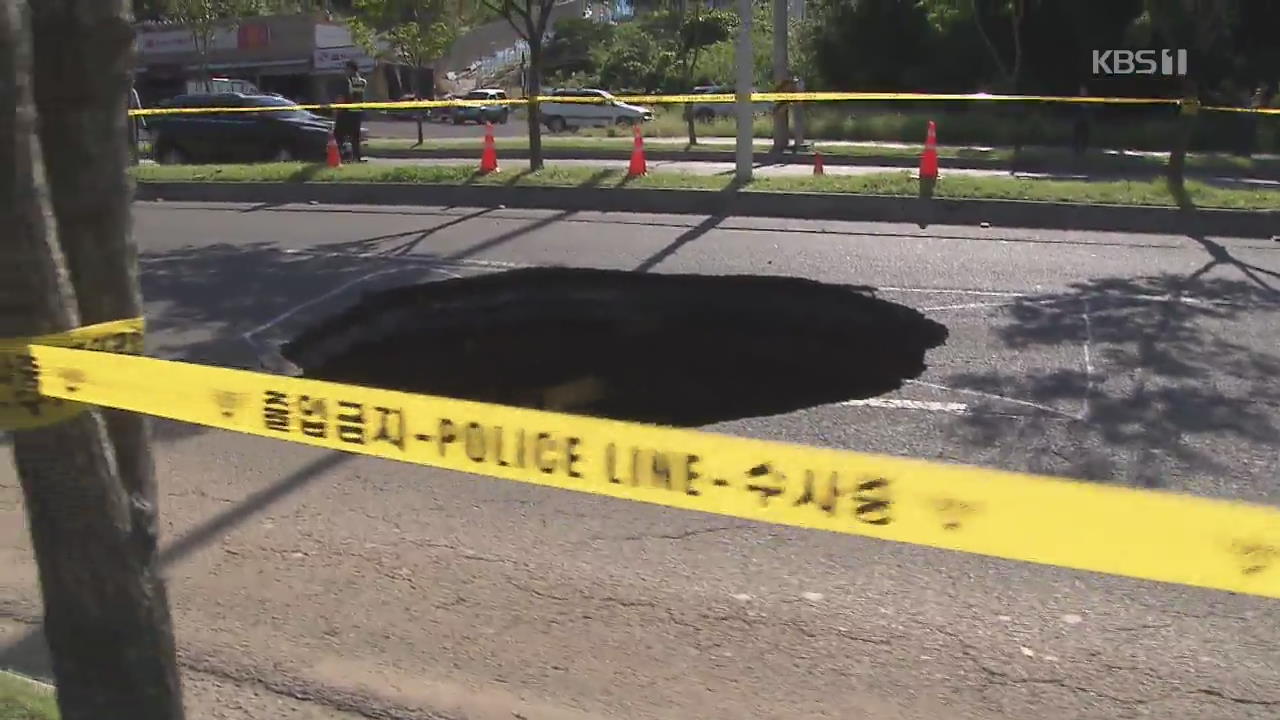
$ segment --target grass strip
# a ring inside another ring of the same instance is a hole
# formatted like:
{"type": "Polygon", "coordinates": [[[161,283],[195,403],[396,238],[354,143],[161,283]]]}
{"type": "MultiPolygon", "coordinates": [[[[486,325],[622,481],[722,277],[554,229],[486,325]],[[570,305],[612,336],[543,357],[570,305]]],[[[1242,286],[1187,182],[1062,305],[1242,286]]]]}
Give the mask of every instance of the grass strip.
{"type": "Polygon", "coordinates": [[[59,717],[55,697],[52,692],[22,678],[6,673],[0,673],[0,720],[55,720],[59,717]]]}
{"type": "MultiPolygon", "coordinates": [[[[473,165],[433,165],[377,163],[346,165],[336,168],[299,163],[241,165],[140,166],[133,169],[136,180],[159,182],[203,181],[208,182],[327,182],[392,183],[535,187],[590,187],[725,190],[732,181],[730,176],[656,171],[640,178],[628,179],[621,168],[597,168],[548,165],[543,171],[511,170],[488,176],[476,175],[473,165]]],[[[940,198],[1022,200],[1118,205],[1171,206],[1178,205],[1163,180],[1071,181],[956,175],[940,178],[933,195],[940,198]]],[[[852,175],[758,177],[744,189],[756,191],[860,194],[916,197],[919,183],[905,171],[852,175]]],[[[1252,188],[1224,188],[1187,180],[1187,196],[1196,207],[1207,208],[1280,210],[1280,190],[1252,188]]]]}
{"type": "MultiPolygon", "coordinates": [[[[1043,165],[1066,168],[1079,172],[1100,171],[1155,173],[1163,172],[1168,158],[1163,155],[1138,155],[1098,150],[1091,151],[1083,158],[1077,158],[1067,149],[1025,148],[1018,155],[1019,164],[1029,166],[1043,165]]],[[[1268,158],[1251,158],[1219,153],[1192,153],[1187,156],[1187,167],[1194,171],[1234,174],[1245,172],[1263,172],[1280,175],[1280,161],[1268,158]]],[[[417,152],[453,151],[478,155],[482,147],[482,139],[460,138],[429,139],[420,147],[411,139],[376,138],[366,142],[368,151],[417,152]]],[[[916,161],[923,148],[917,145],[845,144],[817,141],[812,146],[828,157],[888,158],[916,161]]],[[[632,150],[632,138],[600,136],[550,136],[542,138],[544,149],[551,150],[626,152],[632,150]]],[[[1009,148],[941,147],[937,149],[941,160],[979,160],[1006,166],[1014,162],[1014,151],[1009,148]]],[[[735,151],[733,144],[718,142],[704,142],[694,146],[669,140],[649,138],[648,150],[719,153],[730,159],[735,151]]],[[[498,150],[528,150],[527,137],[504,137],[495,139],[498,150]]],[[[768,152],[772,142],[756,140],[756,152],[768,152]]]]}

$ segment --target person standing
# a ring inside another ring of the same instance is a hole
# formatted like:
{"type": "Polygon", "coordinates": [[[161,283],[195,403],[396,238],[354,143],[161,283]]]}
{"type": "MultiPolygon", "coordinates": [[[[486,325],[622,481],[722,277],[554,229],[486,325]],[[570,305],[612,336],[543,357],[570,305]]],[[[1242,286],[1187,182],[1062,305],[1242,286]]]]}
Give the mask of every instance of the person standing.
{"type": "Polygon", "coordinates": [[[1239,138],[1240,145],[1238,154],[1243,157],[1249,157],[1253,155],[1257,139],[1259,110],[1265,107],[1266,97],[1266,91],[1263,85],[1259,84],[1253,93],[1247,100],[1247,111],[1241,113],[1241,126],[1239,138]]]}
{"type": "MultiPolygon", "coordinates": [[[[338,137],[340,145],[344,140],[350,143],[353,162],[362,162],[361,142],[363,110],[354,110],[340,110],[336,119],[335,133],[338,137]]],[[[346,64],[347,78],[347,91],[343,99],[347,103],[364,103],[367,85],[367,81],[361,76],[356,60],[348,60],[346,64]]]]}
{"type": "MultiPolygon", "coordinates": [[[[140,162],[140,144],[142,131],[147,129],[147,123],[143,116],[129,115],[128,120],[131,164],[136,165],[140,162]]],[[[131,85],[129,91],[128,110],[142,110],[142,104],[135,85],[131,85]]]]}
{"type": "MultiPolygon", "coordinates": [[[[1073,148],[1076,158],[1083,158],[1087,152],[1093,121],[1093,108],[1087,102],[1079,102],[1075,108],[1075,116],[1073,126],[1073,148]]],[[[1087,87],[1082,84],[1079,88],[1078,97],[1088,97],[1087,87]]]]}

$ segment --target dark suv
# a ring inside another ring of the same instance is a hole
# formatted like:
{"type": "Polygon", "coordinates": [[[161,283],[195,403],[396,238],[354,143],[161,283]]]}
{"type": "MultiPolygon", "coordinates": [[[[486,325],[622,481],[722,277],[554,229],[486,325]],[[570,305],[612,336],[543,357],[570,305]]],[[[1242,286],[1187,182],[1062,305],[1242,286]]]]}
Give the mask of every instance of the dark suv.
{"type": "Polygon", "coordinates": [[[189,108],[212,108],[278,107],[282,110],[239,112],[187,113],[149,116],[149,128],[153,138],[153,157],[162,165],[194,162],[231,162],[324,160],[333,122],[304,110],[290,109],[294,102],[278,96],[225,93],[181,95],[161,103],[160,107],[189,108]]]}
{"type": "MultiPolygon", "coordinates": [[[[462,124],[469,121],[481,124],[488,122],[508,123],[511,108],[505,104],[492,104],[494,105],[462,106],[452,108],[452,123],[457,124],[462,124]]],[[[486,101],[498,103],[507,99],[505,91],[498,89],[477,89],[467,93],[463,99],[471,101],[486,101]]]]}

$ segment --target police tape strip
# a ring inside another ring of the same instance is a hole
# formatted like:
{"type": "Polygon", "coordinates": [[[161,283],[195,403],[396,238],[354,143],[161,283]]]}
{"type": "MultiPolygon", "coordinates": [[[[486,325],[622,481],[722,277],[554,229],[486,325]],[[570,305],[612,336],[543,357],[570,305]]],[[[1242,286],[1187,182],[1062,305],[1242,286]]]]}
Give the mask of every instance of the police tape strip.
{"type": "MultiPolygon", "coordinates": [[[[1120,105],[1184,105],[1184,100],[1166,98],[1095,97],[1022,95],[889,93],[863,92],[791,92],[787,93],[753,93],[750,101],[782,103],[805,102],[906,101],[985,101],[1120,105]]],[[[414,110],[451,107],[522,106],[531,102],[526,97],[489,100],[421,100],[349,103],[303,104],[269,107],[152,108],[128,110],[130,116],[147,116],[224,113],[255,113],[306,110],[414,110]]],[[[685,95],[619,96],[613,100],[629,103],[657,104],[720,104],[737,102],[733,94],[683,94],[685,95]]],[[[541,96],[535,99],[541,102],[603,104],[605,100],[598,97],[541,96]]],[[[1196,105],[1199,110],[1275,114],[1280,114],[1280,108],[1242,108],[1196,105]]]]}
{"type": "Polygon", "coordinates": [[[154,359],[55,347],[32,346],[42,394],[292,442],[551,487],[791,526],[851,534],[1070,568],[1280,598],[1280,508],[1084,483],[980,468],[802,446],[488,404],[154,359]]]}
{"type": "Polygon", "coordinates": [[[38,394],[34,361],[29,354],[29,345],[40,345],[103,350],[119,353],[139,354],[143,352],[144,321],[141,317],[81,327],[65,332],[18,340],[0,340],[0,430],[27,429],[59,422],[84,411],[86,406],[38,394]]]}

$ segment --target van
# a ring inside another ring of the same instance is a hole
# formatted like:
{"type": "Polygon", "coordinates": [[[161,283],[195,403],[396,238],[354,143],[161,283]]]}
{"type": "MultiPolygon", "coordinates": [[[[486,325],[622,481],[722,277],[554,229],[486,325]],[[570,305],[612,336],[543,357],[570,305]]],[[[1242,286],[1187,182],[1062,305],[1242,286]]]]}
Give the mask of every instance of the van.
{"type": "Polygon", "coordinates": [[[551,132],[561,132],[567,129],[590,126],[619,125],[631,125],[653,120],[653,111],[647,108],[623,103],[606,91],[595,89],[556,89],[549,94],[550,99],[542,101],[539,106],[542,122],[551,132]],[[583,98],[576,101],[570,98],[583,98]],[[563,101],[556,100],[563,97],[563,101]]]}

